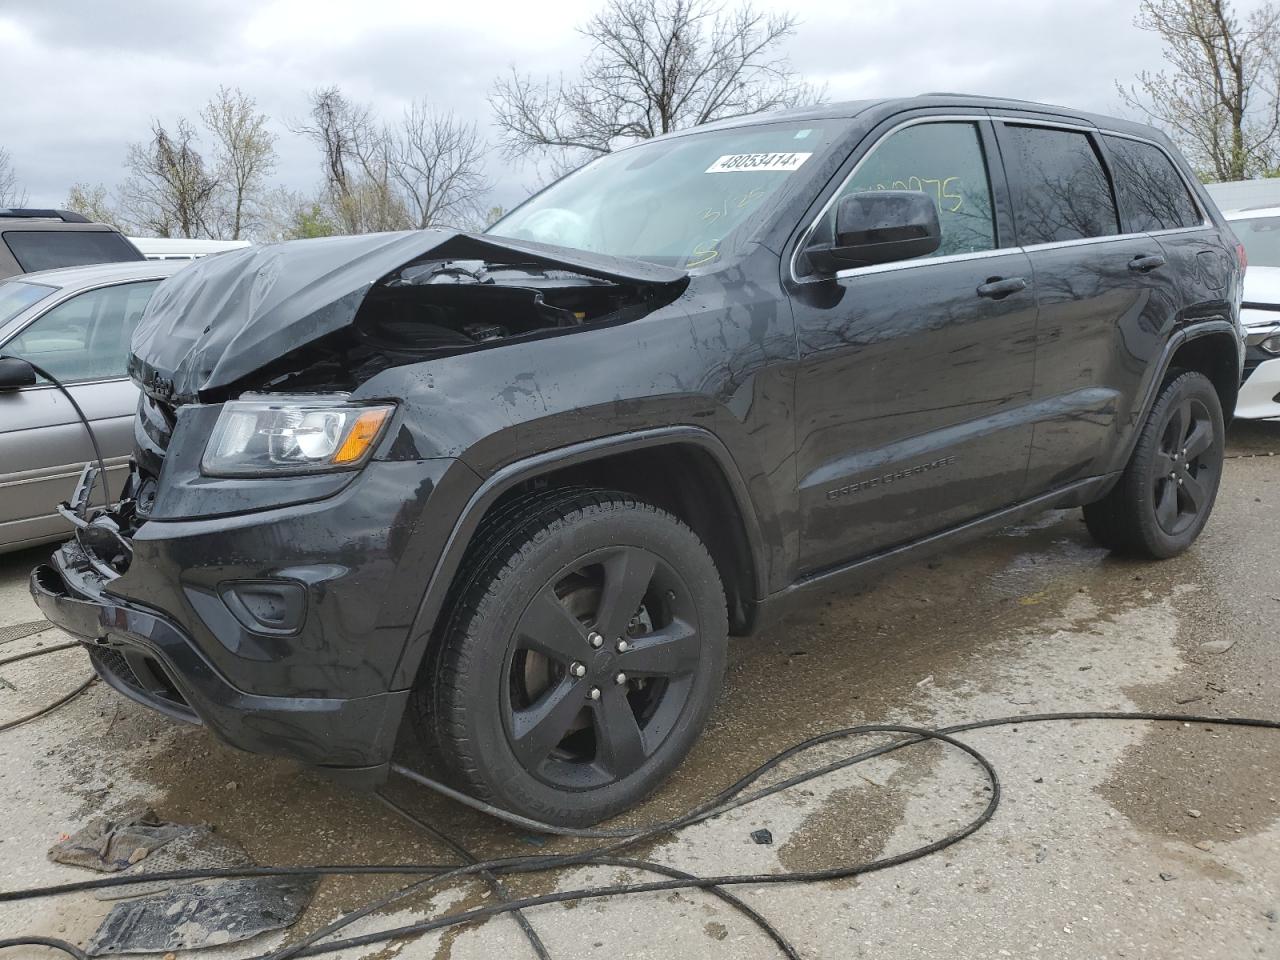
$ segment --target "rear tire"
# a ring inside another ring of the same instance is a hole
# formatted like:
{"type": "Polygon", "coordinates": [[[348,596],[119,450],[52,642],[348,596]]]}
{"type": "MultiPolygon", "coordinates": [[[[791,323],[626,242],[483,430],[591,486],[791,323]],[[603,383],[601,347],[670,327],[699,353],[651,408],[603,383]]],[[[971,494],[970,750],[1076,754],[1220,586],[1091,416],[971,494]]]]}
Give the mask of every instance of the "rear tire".
{"type": "Polygon", "coordinates": [[[1165,559],[1183,552],[1195,541],[1210,516],[1221,477],[1225,443],[1225,427],[1219,398],[1213,384],[1202,374],[1194,371],[1170,375],[1142,428],[1131,458],[1117,483],[1105,498],[1083,508],[1086,525],[1095,542],[1117,553],[1153,559],[1165,559]]]}
{"type": "Polygon", "coordinates": [[[725,666],[727,619],[725,597],[716,566],[699,538],[675,516],[623,492],[579,488],[525,496],[484,528],[458,578],[454,602],[432,657],[425,663],[411,698],[411,715],[421,749],[436,753],[450,779],[463,789],[506,810],[559,826],[587,826],[633,807],[658,786],[683,759],[701,731],[718,694],[725,666]]]}

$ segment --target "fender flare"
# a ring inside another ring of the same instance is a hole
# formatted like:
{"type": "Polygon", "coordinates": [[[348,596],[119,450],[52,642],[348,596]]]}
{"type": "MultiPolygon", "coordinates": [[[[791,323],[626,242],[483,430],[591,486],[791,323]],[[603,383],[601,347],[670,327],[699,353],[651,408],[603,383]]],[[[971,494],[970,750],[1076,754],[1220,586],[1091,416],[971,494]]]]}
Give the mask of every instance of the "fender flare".
{"type": "MultiPolygon", "coordinates": [[[[1180,348],[1191,341],[1214,335],[1228,335],[1236,344],[1241,344],[1239,328],[1228,318],[1207,318],[1179,328],[1167,340],[1155,369],[1155,374],[1147,386],[1140,409],[1140,416],[1135,420],[1129,436],[1122,449],[1124,454],[1113,466],[1115,475],[1112,483],[1107,485],[1107,490],[1113,485],[1131,458],[1141,432],[1141,428],[1158,398],[1161,386],[1172,364],[1173,357],[1180,348]]],[[[1100,496],[1108,491],[1103,490],[1100,496]]]]}
{"type": "Polygon", "coordinates": [[[411,687],[427,649],[454,578],[475,533],[488,509],[503,495],[518,484],[553,471],[619,453],[675,444],[693,444],[711,455],[730,488],[743,521],[750,552],[750,564],[757,597],[767,567],[759,521],[742,474],[724,443],[714,434],[702,427],[677,425],[603,437],[550,450],[508,464],[487,477],[472,494],[456,520],[427,583],[390,684],[392,691],[411,687]]]}

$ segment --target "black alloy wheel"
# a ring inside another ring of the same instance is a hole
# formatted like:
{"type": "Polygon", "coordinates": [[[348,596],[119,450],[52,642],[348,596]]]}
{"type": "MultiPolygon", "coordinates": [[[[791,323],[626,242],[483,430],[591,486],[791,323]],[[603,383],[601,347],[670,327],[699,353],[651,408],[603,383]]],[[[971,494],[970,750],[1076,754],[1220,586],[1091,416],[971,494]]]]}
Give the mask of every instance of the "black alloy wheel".
{"type": "Polygon", "coordinates": [[[548,784],[567,789],[582,789],[621,781],[638,771],[662,744],[685,709],[700,662],[700,639],[692,596],[670,565],[643,547],[621,546],[600,550],[574,563],[536,593],[516,626],[507,661],[503,711],[510,746],[524,769],[548,784]]]}
{"type": "Polygon", "coordinates": [[[1131,457],[1116,483],[1102,499],[1084,506],[1084,516],[1089,532],[1099,544],[1115,552],[1154,559],[1170,558],[1184,551],[1195,541],[1209,519],[1222,475],[1225,446],[1225,432],[1221,401],[1213,384],[1202,372],[1174,371],[1170,373],[1139,432],[1131,457]]]}
{"type": "Polygon", "coordinates": [[[1215,437],[1214,419],[1202,398],[1186,397],[1170,409],[1166,424],[1160,439],[1153,482],[1153,495],[1157,522],[1167,535],[1177,537],[1194,525],[1203,512],[1210,508],[1217,485],[1222,458],[1212,456],[1215,437]]]}
{"type": "Polygon", "coordinates": [[[458,576],[451,612],[420,672],[411,701],[411,715],[427,760],[435,757],[445,775],[467,791],[512,812],[557,825],[582,827],[633,807],[663,781],[688,752],[706,722],[723,678],[728,627],[724,592],[715,563],[697,535],[674,515],[624,492],[569,488],[529,493],[511,500],[484,524],[458,576]]]}

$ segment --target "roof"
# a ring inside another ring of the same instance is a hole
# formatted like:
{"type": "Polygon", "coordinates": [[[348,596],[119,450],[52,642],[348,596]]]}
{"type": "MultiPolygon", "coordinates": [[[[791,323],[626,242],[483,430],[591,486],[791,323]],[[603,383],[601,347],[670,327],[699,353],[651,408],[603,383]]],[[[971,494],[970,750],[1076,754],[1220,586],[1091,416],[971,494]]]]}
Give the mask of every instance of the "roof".
{"type": "Polygon", "coordinates": [[[13,276],[4,279],[28,281],[62,288],[69,287],[87,287],[120,281],[139,280],[168,277],[183,267],[189,265],[191,261],[156,261],[138,260],[58,268],[13,276]]]}
{"type": "Polygon", "coordinates": [[[831,119],[850,119],[866,115],[877,120],[905,110],[923,108],[998,109],[1050,116],[1114,131],[1131,133],[1146,137],[1159,136],[1150,126],[1129,120],[1033,101],[974,94],[931,92],[915,96],[858,100],[781,110],[730,118],[664,135],[670,137],[710,129],[720,129],[769,123],[831,119]]]}

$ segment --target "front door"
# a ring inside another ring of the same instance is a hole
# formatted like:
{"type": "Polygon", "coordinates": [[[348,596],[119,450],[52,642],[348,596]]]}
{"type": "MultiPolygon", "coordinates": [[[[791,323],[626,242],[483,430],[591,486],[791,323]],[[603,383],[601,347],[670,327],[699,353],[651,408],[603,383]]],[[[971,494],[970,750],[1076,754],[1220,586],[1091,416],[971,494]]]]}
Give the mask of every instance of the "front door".
{"type": "Polygon", "coordinates": [[[1012,503],[1023,485],[1032,431],[1028,409],[1034,376],[1035,294],[1028,256],[1003,239],[1008,227],[997,214],[1004,187],[986,120],[919,120],[889,131],[853,169],[812,234],[830,237],[835,202],[846,193],[880,189],[921,189],[937,201],[944,242],[934,255],[903,262],[848,270],[833,277],[798,276],[792,295],[800,350],[797,389],[797,463],[801,525],[801,574],[811,573],[952,527],[1012,503]]]}
{"type": "MultiPolygon", "coordinates": [[[[159,280],[109,286],[81,294],[57,304],[0,347],[0,354],[22,357],[36,363],[66,385],[91,422],[107,466],[112,496],[118,496],[133,443],[133,419],[139,393],[125,373],[130,335],[159,280]]],[[[42,380],[34,386],[0,394],[0,547],[9,548],[27,542],[37,542],[69,531],[69,525],[55,513],[56,504],[70,497],[83,465],[94,456],[86,430],[69,402],[56,387],[42,380]]],[[[93,503],[101,503],[102,487],[97,487],[93,503]]]]}

